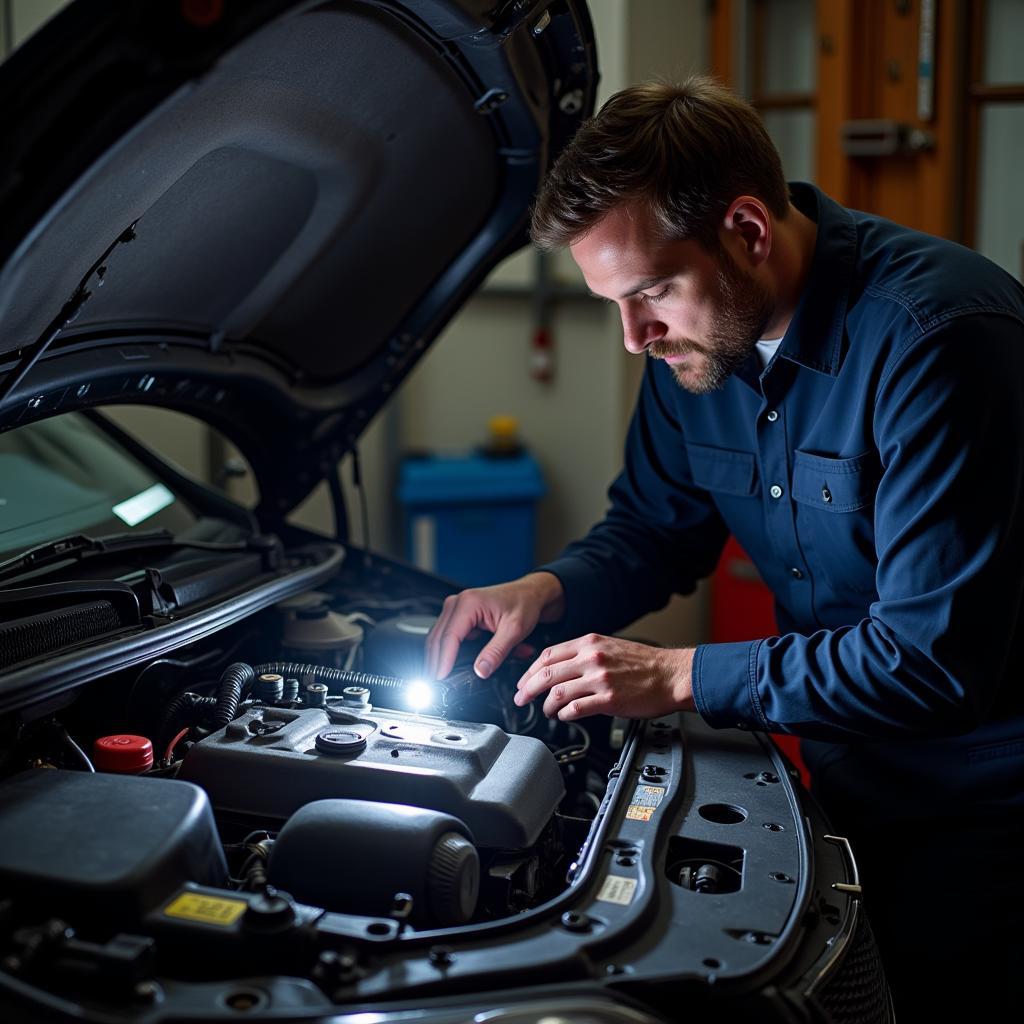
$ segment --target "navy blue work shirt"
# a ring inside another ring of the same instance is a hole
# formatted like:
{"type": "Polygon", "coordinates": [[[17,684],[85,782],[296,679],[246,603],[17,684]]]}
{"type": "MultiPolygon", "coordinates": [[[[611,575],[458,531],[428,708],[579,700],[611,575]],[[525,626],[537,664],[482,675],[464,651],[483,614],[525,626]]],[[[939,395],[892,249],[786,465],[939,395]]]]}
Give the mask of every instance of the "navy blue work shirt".
{"type": "Polygon", "coordinates": [[[792,734],[822,742],[804,745],[813,774],[841,762],[844,797],[928,813],[958,800],[965,810],[1024,804],[1024,288],[1001,269],[969,249],[839,205],[811,185],[793,184],[792,202],[819,225],[813,261],[800,303],[776,354],[765,369],[753,354],[718,391],[697,397],[681,389],[663,361],[649,360],[627,440],[624,469],[611,488],[607,517],[544,569],[560,577],[566,596],[565,635],[616,631],[713,571],[728,533],[734,534],[774,593],[780,635],[751,642],[700,645],[693,662],[693,692],[698,711],[709,724],[792,734]]]}

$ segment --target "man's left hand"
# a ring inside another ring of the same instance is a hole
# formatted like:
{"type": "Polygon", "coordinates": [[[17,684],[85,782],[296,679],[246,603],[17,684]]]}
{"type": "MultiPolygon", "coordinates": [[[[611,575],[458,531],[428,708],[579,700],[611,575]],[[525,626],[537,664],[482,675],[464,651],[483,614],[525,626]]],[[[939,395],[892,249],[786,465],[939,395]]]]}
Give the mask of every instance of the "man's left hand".
{"type": "Polygon", "coordinates": [[[652,718],[678,710],[694,710],[691,677],[693,650],[656,648],[644,644],[596,634],[589,635],[545,649],[520,679],[514,701],[520,707],[546,692],[544,715],[569,721],[595,714],[615,715],[628,718],[652,718]]]}

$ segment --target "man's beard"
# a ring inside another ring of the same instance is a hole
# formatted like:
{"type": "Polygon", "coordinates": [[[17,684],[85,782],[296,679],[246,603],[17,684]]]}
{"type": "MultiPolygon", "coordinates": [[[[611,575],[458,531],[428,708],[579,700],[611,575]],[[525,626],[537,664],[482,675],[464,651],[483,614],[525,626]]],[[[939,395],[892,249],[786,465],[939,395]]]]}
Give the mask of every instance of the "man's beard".
{"type": "Polygon", "coordinates": [[[694,353],[702,354],[704,367],[695,377],[687,362],[671,367],[677,382],[687,391],[699,395],[721,388],[729,377],[754,351],[774,313],[774,304],[770,295],[764,287],[742,272],[728,253],[723,248],[717,255],[717,312],[708,340],[700,343],[687,340],[654,342],[648,349],[648,354],[655,358],[694,353]]]}

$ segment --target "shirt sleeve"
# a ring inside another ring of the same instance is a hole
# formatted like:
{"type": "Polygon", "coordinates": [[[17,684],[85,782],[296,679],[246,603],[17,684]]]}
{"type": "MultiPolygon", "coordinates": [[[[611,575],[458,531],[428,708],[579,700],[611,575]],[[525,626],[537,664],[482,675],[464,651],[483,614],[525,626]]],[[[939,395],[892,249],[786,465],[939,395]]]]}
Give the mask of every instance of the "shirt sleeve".
{"type": "Polygon", "coordinates": [[[590,631],[612,633],[650,611],[664,606],[673,592],[690,593],[698,580],[713,571],[728,533],[708,492],[693,484],[682,431],[664,389],[677,386],[649,360],[627,438],[623,471],[609,490],[610,507],[605,517],[582,539],[570,545],[558,559],[539,568],[557,575],[565,591],[566,615],[555,629],[567,637],[590,631]]]}
{"type": "Polygon", "coordinates": [[[876,390],[873,427],[882,470],[875,501],[876,599],[862,621],[808,635],[789,634],[752,643],[707,645],[697,648],[694,664],[694,697],[700,714],[713,726],[746,726],[828,740],[957,734],[971,731],[992,713],[1006,673],[1024,654],[1018,627],[1024,594],[1024,326],[1010,315],[967,315],[945,322],[907,344],[882,374],[876,390]]]}

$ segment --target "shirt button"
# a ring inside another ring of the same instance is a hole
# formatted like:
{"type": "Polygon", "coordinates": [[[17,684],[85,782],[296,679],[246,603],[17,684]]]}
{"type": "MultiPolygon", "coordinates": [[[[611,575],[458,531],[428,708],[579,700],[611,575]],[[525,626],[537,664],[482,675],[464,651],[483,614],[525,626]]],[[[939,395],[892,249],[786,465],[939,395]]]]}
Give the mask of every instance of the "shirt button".
{"type": "Polygon", "coordinates": [[[832,495],[830,491],[827,486],[822,488],[822,498],[824,502],[829,503],[832,501],[832,495]]]}
{"type": "Polygon", "coordinates": [[[797,580],[801,580],[804,574],[799,568],[795,567],[790,569],[792,578],[797,580]]]}
{"type": "Polygon", "coordinates": [[[772,485],[769,491],[770,496],[774,499],[778,499],[782,497],[783,493],[783,489],[780,485],[776,484],[772,485]]]}
{"type": "Polygon", "coordinates": [[[778,412],[773,409],[767,412],[766,417],[768,421],[773,423],[777,421],[778,417],[778,412]]]}

